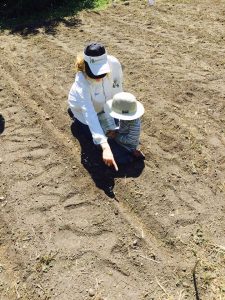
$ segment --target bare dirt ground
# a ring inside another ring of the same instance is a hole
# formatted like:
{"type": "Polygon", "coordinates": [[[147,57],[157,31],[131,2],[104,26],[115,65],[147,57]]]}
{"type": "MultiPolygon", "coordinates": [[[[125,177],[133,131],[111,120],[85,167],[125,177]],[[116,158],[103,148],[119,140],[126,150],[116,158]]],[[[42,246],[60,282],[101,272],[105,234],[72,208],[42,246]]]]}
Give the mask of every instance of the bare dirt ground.
{"type": "Polygon", "coordinates": [[[14,35],[7,31],[0,33],[0,109],[6,121],[6,128],[1,136],[0,159],[1,177],[0,192],[0,300],[33,299],[79,300],[83,299],[132,300],[184,299],[225,300],[225,198],[225,138],[224,133],[225,117],[225,42],[225,3],[221,0],[192,0],[188,1],[158,0],[154,7],[148,7],[145,0],[132,1],[111,5],[105,12],[83,12],[78,16],[53,28],[41,27],[31,34],[25,31],[14,35]],[[79,143],[71,135],[70,126],[71,122],[67,114],[67,95],[74,78],[73,63],[77,52],[82,50],[86,43],[94,40],[101,41],[107,46],[108,52],[116,56],[124,65],[124,90],[133,92],[147,109],[143,119],[142,148],[146,155],[145,167],[139,178],[125,177],[115,179],[114,191],[118,201],[111,199],[100,189],[96,187],[90,175],[81,164],[79,143]],[[196,273],[198,288],[196,293],[193,281],[193,269],[198,258],[196,273]]]}

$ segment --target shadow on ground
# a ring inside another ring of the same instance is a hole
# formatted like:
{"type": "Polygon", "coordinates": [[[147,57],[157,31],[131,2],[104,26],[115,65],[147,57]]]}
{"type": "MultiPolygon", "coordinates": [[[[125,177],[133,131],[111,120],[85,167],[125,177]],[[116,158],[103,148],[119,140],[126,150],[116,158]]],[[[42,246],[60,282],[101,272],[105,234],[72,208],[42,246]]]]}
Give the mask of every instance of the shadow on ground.
{"type": "Polygon", "coordinates": [[[5,120],[2,114],[0,114],[0,134],[2,134],[4,132],[5,128],[5,120]]]}
{"type": "Polygon", "coordinates": [[[74,121],[71,125],[71,131],[74,137],[79,141],[81,149],[81,162],[84,167],[89,173],[96,185],[99,189],[103,190],[108,197],[116,199],[113,189],[115,184],[115,178],[127,178],[132,177],[134,178],[140,176],[145,166],[143,160],[135,161],[126,165],[119,165],[119,171],[116,171],[111,168],[107,167],[104,163],[102,159],[102,153],[101,149],[97,147],[90,141],[86,137],[79,133],[78,127],[74,121]]]}
{"type": "Polygon", "coordinates": [[[19,11],[14,11],[7,15],[0,8],[0,30],[9,30],[9,34],[18,34],[23,36],[34,35],[39,33],[40,29],[47,34],[56,34],[57,30],[57,26],[61,23],[68,27],[77,27],[81,25],[81,20],[77,17],[77,13],[82,10],[87,9],[93,9],[95,6],[95,0],[87,0],[85,1],[67,1],[68,3],[63,5],[60,7],[45,9],[45,11],[37,11],[29,13],[23,14],[23,10],[19,11]]]}
{"type": "Polygon", "coordinates": [[[10,31],[11,34],[18,34],[22,36],[34,35],[39,33],[40,30],[47,34],[55,35],[57,32],[57,27],[60,23],[63,24],[68,27],[79,27],[82,23],[80,19],[76,17],[72,17],[68,19],[66,19],[59,17],[60,18],[56,18],[49,20],[40,20],[33,22],[15,24],[15,25],[11,26],[10,31]]]}

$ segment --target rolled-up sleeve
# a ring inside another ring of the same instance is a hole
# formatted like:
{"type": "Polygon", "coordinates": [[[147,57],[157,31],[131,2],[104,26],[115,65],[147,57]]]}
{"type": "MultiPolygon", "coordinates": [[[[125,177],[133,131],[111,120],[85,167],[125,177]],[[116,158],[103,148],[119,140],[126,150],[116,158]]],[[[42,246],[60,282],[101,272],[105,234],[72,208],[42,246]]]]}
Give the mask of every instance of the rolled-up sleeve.
{"type": "Polygon", "coordinates": [[[98,117],[93,105],[91,98],[90,89],[88,83],[82,74],[77,74],[75,81],[69,93],[68,100],[69,105],[75,117],[76,118],[83,123],[89,126],[90,131],[92,135],[93,141],[96,144],[101,144],[107,141],[107,138],[104,133],[99,122],[98,117]],[[82,116],[83,122],[79,116],[82,116]]]}

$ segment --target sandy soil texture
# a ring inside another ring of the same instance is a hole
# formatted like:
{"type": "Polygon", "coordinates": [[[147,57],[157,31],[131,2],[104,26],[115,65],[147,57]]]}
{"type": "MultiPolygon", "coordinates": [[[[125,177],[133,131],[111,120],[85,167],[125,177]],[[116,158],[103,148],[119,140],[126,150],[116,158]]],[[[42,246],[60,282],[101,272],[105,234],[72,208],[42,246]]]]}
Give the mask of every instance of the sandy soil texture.
{"type": "Polygon", "coordinates": [[[0,138],[0,300],[30,299],[79,300],[85,299],[106,300],[170,300],[194,299],[209,300],[225,300],[225,196],[225,138],[224,133],[225,117],[225,41],[225,3],[221,0],[159,0],[150,8],[144,0],[130,0],[119,3],[115,1],[107,10],[99,12],[84,12],[55,26],[41,26],[31,31],[27,29],[13,34],[7,31],[0,33],[0,112],[5,119],[5,129],[0,138]],[[73,64],[77,52],[81,51],[86,43],[95,40],[103,42],[110,53],[120,60],[124,68],[124,90],[134,93],[147,109],[143,118],[142,149],[147,156],[143,170],[135,164],[114,178],[107,172],[100,174],[116,195],[116,199],[109,198],[97,181],[96,175],[85,166],[80,145],[70,132],[71,121],[67,114],[67,95],[74,78],[73,64]],[[193,267],[197,284],[196,289],[193,279],[193,267]]]}

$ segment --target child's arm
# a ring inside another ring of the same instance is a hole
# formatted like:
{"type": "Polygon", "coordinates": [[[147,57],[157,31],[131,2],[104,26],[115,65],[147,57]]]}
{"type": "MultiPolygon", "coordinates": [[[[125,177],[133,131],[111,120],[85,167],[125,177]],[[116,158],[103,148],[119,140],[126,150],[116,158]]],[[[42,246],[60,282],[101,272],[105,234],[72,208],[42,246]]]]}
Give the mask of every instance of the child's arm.
{"type": "Polygon", "coordinates": [[[107,132],[114,131],[118,128],[117,127],[115,123],[114,118],[111,117],[111,116],[104,112],[103,112],[99,114],[98,115],[99,121],[102,128],[105,134],[107,135],[107,132]]]}

